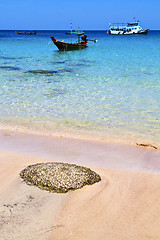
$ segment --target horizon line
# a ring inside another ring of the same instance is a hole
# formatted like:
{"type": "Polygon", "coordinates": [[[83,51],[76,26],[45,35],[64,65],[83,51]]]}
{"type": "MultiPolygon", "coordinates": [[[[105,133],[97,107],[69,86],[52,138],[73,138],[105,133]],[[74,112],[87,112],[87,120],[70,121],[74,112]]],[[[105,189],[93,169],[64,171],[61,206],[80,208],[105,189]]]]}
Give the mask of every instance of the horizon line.
{"type": "MultiPolygon", "coordinates": [[[[18,30],[23,31],[21,30],[26,31],[67,31],[71,29],[0,29],[0,31],[20,31],[18,30]]],[[[107,29],[85,29],[82,31],[107,31],[107,29]]],[[[160,31],[160,29],[148,29],[151,31],[160,31]]]]}

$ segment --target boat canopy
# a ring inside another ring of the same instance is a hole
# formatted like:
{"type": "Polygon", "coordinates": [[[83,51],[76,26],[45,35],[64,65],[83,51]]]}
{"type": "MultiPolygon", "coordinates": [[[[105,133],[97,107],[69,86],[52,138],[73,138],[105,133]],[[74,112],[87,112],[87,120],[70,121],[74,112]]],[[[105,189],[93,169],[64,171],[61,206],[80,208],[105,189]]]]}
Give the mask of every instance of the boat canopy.
{"type": "Polygon", "coordinates": [[[130,27],[134,26],[138,26],[139,25],[139,21],[135,21],[137,22],[123,23],[114,23],[109,25],[113,26],[117,26],[117,27],[121,26],[125,27],[124,26],[130,27]]]}
{"type": "Polygon", "coordinates": [[[129,27],[134,26],[138,26],[139,24],[139,22],[134,22],[130,23],[127,23],[128,28],[129,27]]]}
{"type": "Polygon", "coordinates": [[[84,34],[84,32],[78,31],[72,30],[74,31],[64,33],[67,34],[71,34],[69,35],[74,34],[79,35],[79,36],[84,34]]]}

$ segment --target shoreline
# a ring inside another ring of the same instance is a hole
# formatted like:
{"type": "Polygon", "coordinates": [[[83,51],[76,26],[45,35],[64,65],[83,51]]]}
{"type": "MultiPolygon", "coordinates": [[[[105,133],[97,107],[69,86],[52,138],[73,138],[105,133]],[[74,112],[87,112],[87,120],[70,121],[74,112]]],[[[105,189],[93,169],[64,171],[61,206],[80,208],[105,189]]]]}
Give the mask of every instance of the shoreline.
{"type": "Polygon", "coordinates": [[[54,160],[65,162],[78,164],[82,164],[95,167],[103,167],[116,168],[120,169],[147,172],[160,173],[160,166],[159,162],[160,157],[160,153],[159,149],[156,149],[149,145],[147,146],[140,146],[136,145],[117,142],[102,141],[98,141],[95,139],[80,139],[62,136],[49,136],[30,134],[23,133],[17,132],[10,132],[0,131],[0,150],[4,151],[17,153],[31,155],[31,156],[47,158],[49,160],[56,159],[54,160]]]}
{"type": "MultiPolygon", "coordinates": [[[[160,150],[160,141],[159,137],[155,136],[156,135],[150,133],[150,138],[144,133],[139,134],[135,131],[131,132],[129,130],[114,128],[103,129],[103,127],[96,125],[92,128],[85,128],[85,125],[81,126],[76,125],[70,126],[71,125],[66,126],[59,122],[58,125],[51,125],[45,122],[35,122],[31,123],[30,121],[22,122],[20,121],[18,124],[10,123],[5,124],[1,123],[0,126],[0,134],[6,135],[15,134],[33,135],[51,137],[62,137],[70,139],[75,139],[91,141],[98,142],[112,143],[125,145],[136,145],[149,147],[154,148],[160,150]],[[99,129],[96,132],[95,129],[99,129]]],[[[72,124],[69,119],[67,124],[72,124]]],[[[147,128],[146,131],[147,133],[147,128]]]]}
{"type": "Polygon", "coordinates": [[[159,227],[160,221],[160,209],[159,205],[160,193],[160,151],[155,149],[117,143],[102,142],[85,140],[72,138],[42,136],[30,134],[0,132],[0,162],[1,166],[0,171],[0,240],[11,240],[15,239],[20,240],[50,240],[54,239],[58,240],[62,239],[77,240],[90,239],[95,240],[100,239],[104,239],[108,236],[107,240],[124,240],[122,239],[133,240],[138,239],[147,240],[148,236],[153,239],[160,239],[160,233],[159,227]],[[51,193],[39,189],[39,188],[25,184],[19,176],[19,172],[28,165],[47,161],[56,162],[54,161],[73,163],[90,168],[98,173],[101,177],[102,181],[91,186],[86,186],[81,189],[75,191],[71,191],[66,194],[51,193]]]}

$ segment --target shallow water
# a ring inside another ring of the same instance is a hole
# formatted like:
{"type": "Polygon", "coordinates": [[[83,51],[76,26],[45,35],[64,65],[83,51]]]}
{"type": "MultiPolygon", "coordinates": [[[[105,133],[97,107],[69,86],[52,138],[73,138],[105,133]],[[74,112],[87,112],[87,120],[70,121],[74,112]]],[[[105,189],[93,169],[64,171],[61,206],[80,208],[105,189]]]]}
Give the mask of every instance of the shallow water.
{"type": "MultiPolygon", "coordinates": [[[[132,142],[149,142],[158,144],[160,140],[160,57],[160,32],[154,31],[150,31],[147,35],[115,36],[108,35],[105,31],[91,31],[85,32],[90,39],[98,39],[98,43],[90,42],[88,48],[79,51],[59,52],[51,41],[50,36],[54,36],[58,40],[70,41],[70,37],[64,34],[66,31],[38,31],[37,35],[30,36],[17,34],[13,31],[0,31],[0,124],[1,128],[40,132],[44,134],[66,133],[81,136],[91,135],[105,139],[126,140],[132,142]]],[[[77,41],[74,37],[71,41],[77,41]]]]}

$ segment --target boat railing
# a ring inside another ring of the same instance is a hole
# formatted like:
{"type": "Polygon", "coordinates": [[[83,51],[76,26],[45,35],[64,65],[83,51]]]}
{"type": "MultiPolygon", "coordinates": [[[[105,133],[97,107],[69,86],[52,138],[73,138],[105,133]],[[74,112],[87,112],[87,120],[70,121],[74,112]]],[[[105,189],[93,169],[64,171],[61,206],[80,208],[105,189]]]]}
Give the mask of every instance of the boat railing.
{"type": "Polygon", "coordinates": [[[114,23],[110,24],[112,23],[109,24],[111,28],[112,27],[114,26],[115,27],[123,27],[127,26],[125,27],[138,26],[139,24],[138,20],[137,22],[123,23],[114,23]]]}

